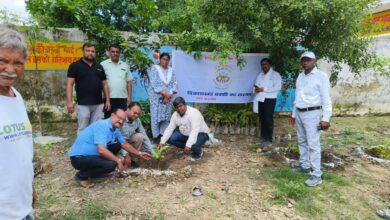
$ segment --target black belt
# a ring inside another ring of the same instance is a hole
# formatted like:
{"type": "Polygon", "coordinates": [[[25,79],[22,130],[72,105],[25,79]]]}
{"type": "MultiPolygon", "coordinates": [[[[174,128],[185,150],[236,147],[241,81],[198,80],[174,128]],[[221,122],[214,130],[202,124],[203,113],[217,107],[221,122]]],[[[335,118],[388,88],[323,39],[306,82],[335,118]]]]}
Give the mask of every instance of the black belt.
{"type": "Polygon", "coordinates": [[[316,106],[314,107],[302,108],[298,108],[297,106],[297,110],[303,112],[315,110],[322,109],[322,106],[316,106]]]}

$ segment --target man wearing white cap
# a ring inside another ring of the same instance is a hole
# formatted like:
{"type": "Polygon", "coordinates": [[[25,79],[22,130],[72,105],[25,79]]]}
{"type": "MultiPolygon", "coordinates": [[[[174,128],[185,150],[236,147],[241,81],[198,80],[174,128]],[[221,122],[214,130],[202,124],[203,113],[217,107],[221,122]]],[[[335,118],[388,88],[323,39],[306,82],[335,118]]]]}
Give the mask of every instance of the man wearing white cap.
{"type": "Polygon", "coordinates": [[[308,186],[315,186],[322,183],[321,159],[320,130],[326,130],[330,127],[330,123],[329,123],[332,112],[332,105],[330,97],[330,84],[328,75],[314,67],[316,63],[316,58],[314,52],[306,51],[301,56],[301,65],[304,71],[299,74],[296,83],[296,90],[294,106],[292,113],[292,117],[290,121],[292,125],[297,127],[297,133],[300,158],[300,165],[294,168],[293,171],[305,173],[309,173],[311,170],[311,175],[309,179],[304,182],[308,186]]]}

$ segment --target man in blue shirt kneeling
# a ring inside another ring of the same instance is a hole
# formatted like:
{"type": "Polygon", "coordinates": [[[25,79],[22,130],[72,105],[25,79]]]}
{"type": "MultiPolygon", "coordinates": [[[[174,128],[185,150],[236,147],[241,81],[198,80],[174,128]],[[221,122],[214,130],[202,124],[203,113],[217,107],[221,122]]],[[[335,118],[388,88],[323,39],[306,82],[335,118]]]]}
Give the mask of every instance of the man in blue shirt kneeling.
{"type": "Polygon", "coordinates": [[[91,182],[91,178],[96,178],[106,176],[110,174],[118,167],[118,175],[120,175],[124,168],[129,167],[131,162],[129,154],[123,160],[117,156],[118,152],[122,149],[133,155],[137,156],[148,161],[152,157],[149,153],[139,151],[125,141],[119,130],[126,119],[126,113],[121,109],[117,109],[111,114],[110,118],[104,120],[100,120],[90,125],[79,134],[68,152],[72,166],[78,171],[74,178],[79,182],[82,187],[88,188],[93,187],[93,183],[91,182]]]}

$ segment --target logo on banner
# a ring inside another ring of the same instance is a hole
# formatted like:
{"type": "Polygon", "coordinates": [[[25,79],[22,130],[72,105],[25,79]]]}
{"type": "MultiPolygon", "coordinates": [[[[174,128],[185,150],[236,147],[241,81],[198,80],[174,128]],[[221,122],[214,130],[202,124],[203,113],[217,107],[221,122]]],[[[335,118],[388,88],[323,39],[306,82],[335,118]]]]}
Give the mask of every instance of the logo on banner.
{"type": "Polygon", "coordinates": [[[229,87],[232,82],[232,78],[231,77],[233,70],[234,69],[229,66],[221,66],[216,70],[215,75],[213,81],[217,89],[225,89],[229,87]]]}

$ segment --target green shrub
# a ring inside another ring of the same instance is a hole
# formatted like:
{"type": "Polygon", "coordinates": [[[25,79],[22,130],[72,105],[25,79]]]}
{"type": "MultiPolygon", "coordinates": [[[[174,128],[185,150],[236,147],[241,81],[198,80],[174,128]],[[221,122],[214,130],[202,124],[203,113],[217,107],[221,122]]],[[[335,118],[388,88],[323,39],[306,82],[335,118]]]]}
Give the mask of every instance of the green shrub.
{"type": "Polygon", "coordinates": [[[217,125],[232,125],[241,126],[254,125],[258,125],[258,115],[252,111],[252,104],[250,103],[248,104],[209,104],[203,112],[203,114],[206,120],[217,125]]]}
{"type": "Polygon", "coordinates": [[[142,112],[140,118],[142,124],[147,131],[150,131],[151,116],[150,109],[150,103],[149,99],[145,99],[147,100],[142,100],[138,101],[142,108],[142,112]]]}
{"type": "Polygon", "coordinates": [[[389,140],[385,140],[383,145],[372,146],[368,147],[366,151],[371,155],[375,157],[381,158],[384,159],[390,160],[390,142],[389,140]]]}

